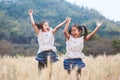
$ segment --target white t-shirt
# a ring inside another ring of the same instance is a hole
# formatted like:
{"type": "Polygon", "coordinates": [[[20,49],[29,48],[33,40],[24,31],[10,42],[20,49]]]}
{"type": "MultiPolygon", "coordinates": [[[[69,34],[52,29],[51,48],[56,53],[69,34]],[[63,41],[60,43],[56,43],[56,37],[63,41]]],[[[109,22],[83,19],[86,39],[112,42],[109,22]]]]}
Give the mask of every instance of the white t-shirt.
{"type": "Polygon", "coordinates": [[[46,50],[50,50],[50,49],[54,51],[55,52],[57,52],[57,50],[55,46],[54,45],[54,36],[52,32],[52,29],[51,29],[47,32],[42,32],[42,30],[39,31],[39,34],[37,34],[38,42],[39,46],[38,53],[39,53],[46,50]]]}
{"type": "Polygon", "coordinates": [[[70,35],[70,36],[69,40],[66,40],[66,50],[65,59],[76,58],[84,58],[85,56],[82,52],[84,44],[84,36],[83,36],[76,38],[75,38],[70,35]]]}

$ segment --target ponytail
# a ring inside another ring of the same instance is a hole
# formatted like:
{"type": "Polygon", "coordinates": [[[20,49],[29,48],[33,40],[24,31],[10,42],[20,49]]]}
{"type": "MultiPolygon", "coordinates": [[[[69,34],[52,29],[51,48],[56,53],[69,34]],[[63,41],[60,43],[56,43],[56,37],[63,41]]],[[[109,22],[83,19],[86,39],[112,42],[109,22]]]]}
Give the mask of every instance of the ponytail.
{"type": "Polygon", "coordinates": [[[35,23],[35,25],[36,25],[38,29],[43,29],[43,25],[45,22],[45,21],[38,23],[35,23]]]}
{"type": "Polygon", "coordinates": [[[86,37],[88,33],[86,26],[82,25],[84,26],[80,26],[82,27],[82,32],[84,37],[85,36],[86,37]]]}

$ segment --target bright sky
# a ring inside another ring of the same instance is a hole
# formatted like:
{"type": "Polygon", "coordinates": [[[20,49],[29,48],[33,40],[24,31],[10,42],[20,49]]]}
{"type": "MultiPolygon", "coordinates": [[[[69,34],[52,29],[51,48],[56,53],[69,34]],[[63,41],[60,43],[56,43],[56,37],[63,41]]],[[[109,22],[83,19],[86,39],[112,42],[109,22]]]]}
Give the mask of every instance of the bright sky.
{"type": "Polygon", "coordinates": [[[77,4],[77,5],[82,6],[87,6],[88,8],[92,8],[96,10],[106,17],[107,18],[112,19],[110,20],[120,21],[120,0],[66,0],[66,1],[77,4]]]}

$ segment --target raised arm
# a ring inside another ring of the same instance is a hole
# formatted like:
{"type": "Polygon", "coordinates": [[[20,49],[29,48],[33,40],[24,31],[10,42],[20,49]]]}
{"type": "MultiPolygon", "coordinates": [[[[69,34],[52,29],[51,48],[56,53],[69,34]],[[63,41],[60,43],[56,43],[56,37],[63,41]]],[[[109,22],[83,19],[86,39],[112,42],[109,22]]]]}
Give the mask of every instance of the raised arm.
{"type": "Polygon", "coordinates": [[[67,17],[67,21],[64,29],[64,34],[67,39],[69,39],[70,35],[68,31],[69,23],[70,25],[71,18],[67,17]]]}
{"type": "Polygon", "coordinates": [[[36,25],[32,14],[33,14],[33,11],[31,10],[29,10],[28,13],[30,17],[31,23],[33,27],[36,34],[40,33],[39,32],[39,30],[36,25]]]}
{"type": "Polygon", "coordinates": [[[52,32],[53,32],[53,34],[61,27],[66,23],[66,20],[63,21],[63,22],[59,24],[54,28],[52,32]]]}
{"type": "Polygon", "coordinates": [[[85,37],[85,40],[87,40],[91,38],[98,30],[102,24],[101,22],[97,22],[96,24],[96,28],[89,34],[85,37]]]}

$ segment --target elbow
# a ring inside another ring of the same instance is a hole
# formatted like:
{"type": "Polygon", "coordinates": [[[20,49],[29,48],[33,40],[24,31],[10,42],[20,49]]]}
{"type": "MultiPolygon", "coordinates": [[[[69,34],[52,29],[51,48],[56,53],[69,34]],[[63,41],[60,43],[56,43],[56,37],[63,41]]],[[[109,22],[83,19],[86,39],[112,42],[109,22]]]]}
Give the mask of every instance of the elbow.
{"type": "Polygon", "coordinates": [[[84,38],[86,41],[90,39],[92,36],[90,35],[86,36],[84,38]]]}
{"type": "Polygon", "coordinates": [[[32,26],[35,26],[35,23],[32,23],[32,26]]]}
{"type": "Polygon", "coordinates": [[[63,33],[66,34],[67,32],[68,31],[64,30],[63,33]]]}
{"type": "Polygon", "coordinates": [[[88,40],[90,39],[87,37],[84,38],[86,42],[88,40]]]}
{"type": "Polygon", "coordinates": [[[65,35],[69,34],[68,31],[63,31],[64,35],[65,35]]]}

